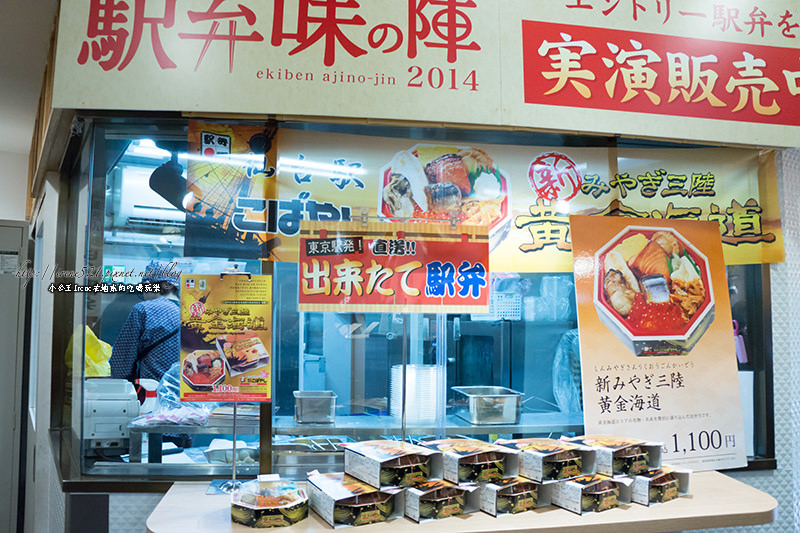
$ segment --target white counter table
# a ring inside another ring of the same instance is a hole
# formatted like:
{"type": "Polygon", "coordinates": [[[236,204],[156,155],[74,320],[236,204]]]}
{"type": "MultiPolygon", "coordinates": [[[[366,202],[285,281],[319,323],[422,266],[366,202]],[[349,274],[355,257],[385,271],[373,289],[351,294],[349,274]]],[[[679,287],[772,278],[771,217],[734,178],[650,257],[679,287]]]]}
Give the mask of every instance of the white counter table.
{"type": "MultiPolygon", "coordinates": [[[[690,494],[673,501],[648,507],[632,503],[607,511],[580,516],[553,506],[513,515],[503,515],[496,518],[481,512],[420,524],[405,518],[355,528],[358,533],[469,532],[569,532],[585,530],[593,532],[635,533],[658,532],[720,527],[765,524],[774,521],[777,503],[772,496],[718,472],[702,472],[691,474],[690,494]]],[[[230,497],[226,495],[205,495],[209,483],[176,482],[147,519],[147,532],[152,533],[215,533],[269,531],[262,529],[252,529],[232,522],[230,518],[230,497]]],[[[331,531],[331,527],[310,510],[308,518],[291,527],[270,529],[276,532],[289,533],[331,531]]]]}

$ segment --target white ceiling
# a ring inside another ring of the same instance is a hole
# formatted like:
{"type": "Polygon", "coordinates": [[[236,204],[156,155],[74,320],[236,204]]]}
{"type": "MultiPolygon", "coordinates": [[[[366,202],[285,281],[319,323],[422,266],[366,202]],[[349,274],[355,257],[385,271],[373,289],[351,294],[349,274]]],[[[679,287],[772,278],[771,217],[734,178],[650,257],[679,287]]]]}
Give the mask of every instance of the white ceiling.
{"type": "Polygon", "coordinates": [[[27,155],[29,153],[39,97],[51,35],[57,10],[58,0],[0,0],[0,74],[0,151],[27,155]]]}

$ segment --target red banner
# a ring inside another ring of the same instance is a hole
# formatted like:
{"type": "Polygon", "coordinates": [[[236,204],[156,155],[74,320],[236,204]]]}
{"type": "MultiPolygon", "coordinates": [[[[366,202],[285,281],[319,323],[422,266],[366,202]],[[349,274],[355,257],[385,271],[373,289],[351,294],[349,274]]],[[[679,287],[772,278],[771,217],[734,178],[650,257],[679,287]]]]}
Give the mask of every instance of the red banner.
{"type": "Polygon", "coordinates": [[[524,97],[526,103],[762,123],[790,125],[800,125],[800,109],[795,98],[800,92],[800,64],[796,49],[691,38],[524,20],[522,26],[524,69],[524,97]],[[794,57],[794,62],[787,61],[786,57],[794,57]]]}
{"type": "Polygon", "coordinates": [[[390,312],[488,312],[489,241],[486,227],[399,223],[371,223],[349,222],[336,224],[313,222],[302,222],[299,257],[299,307],[301,311],[390,312]]]}

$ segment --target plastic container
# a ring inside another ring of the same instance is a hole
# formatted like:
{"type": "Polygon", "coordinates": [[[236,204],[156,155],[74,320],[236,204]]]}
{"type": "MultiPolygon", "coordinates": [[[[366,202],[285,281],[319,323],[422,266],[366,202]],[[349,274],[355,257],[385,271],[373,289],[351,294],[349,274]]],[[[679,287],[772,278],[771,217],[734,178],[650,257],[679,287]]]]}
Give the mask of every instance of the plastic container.
{"type": "Polygon", "coordinates": [[[335,414],[335,403],[337,396],[333,391],[294,391],[295,401],[295,420],[299,423],[333,423],[335,414]]]}

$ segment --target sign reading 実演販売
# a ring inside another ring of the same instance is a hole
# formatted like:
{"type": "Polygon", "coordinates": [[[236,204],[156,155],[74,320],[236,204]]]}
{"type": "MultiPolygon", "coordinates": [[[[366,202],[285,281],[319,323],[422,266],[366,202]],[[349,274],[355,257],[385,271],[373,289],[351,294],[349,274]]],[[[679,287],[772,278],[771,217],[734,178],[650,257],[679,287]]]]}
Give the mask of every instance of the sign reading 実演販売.
{"type": "Polygon", "coordinates": [[[795,100],[800,96],[800,14],[789,1],[696,3],[685,0],[610,2],[599,0],[565,0],[535,3],[524,0],[489,2],[474,0],[356,0],[340,1],[278,0],[267,2],[220,0],[156,0],[108,3],[64,0],[60,12],[53,106],[65,108],[163,110],[377,118],[526,127],[759,145],[800,146],[800,112],[795,100]]]}

